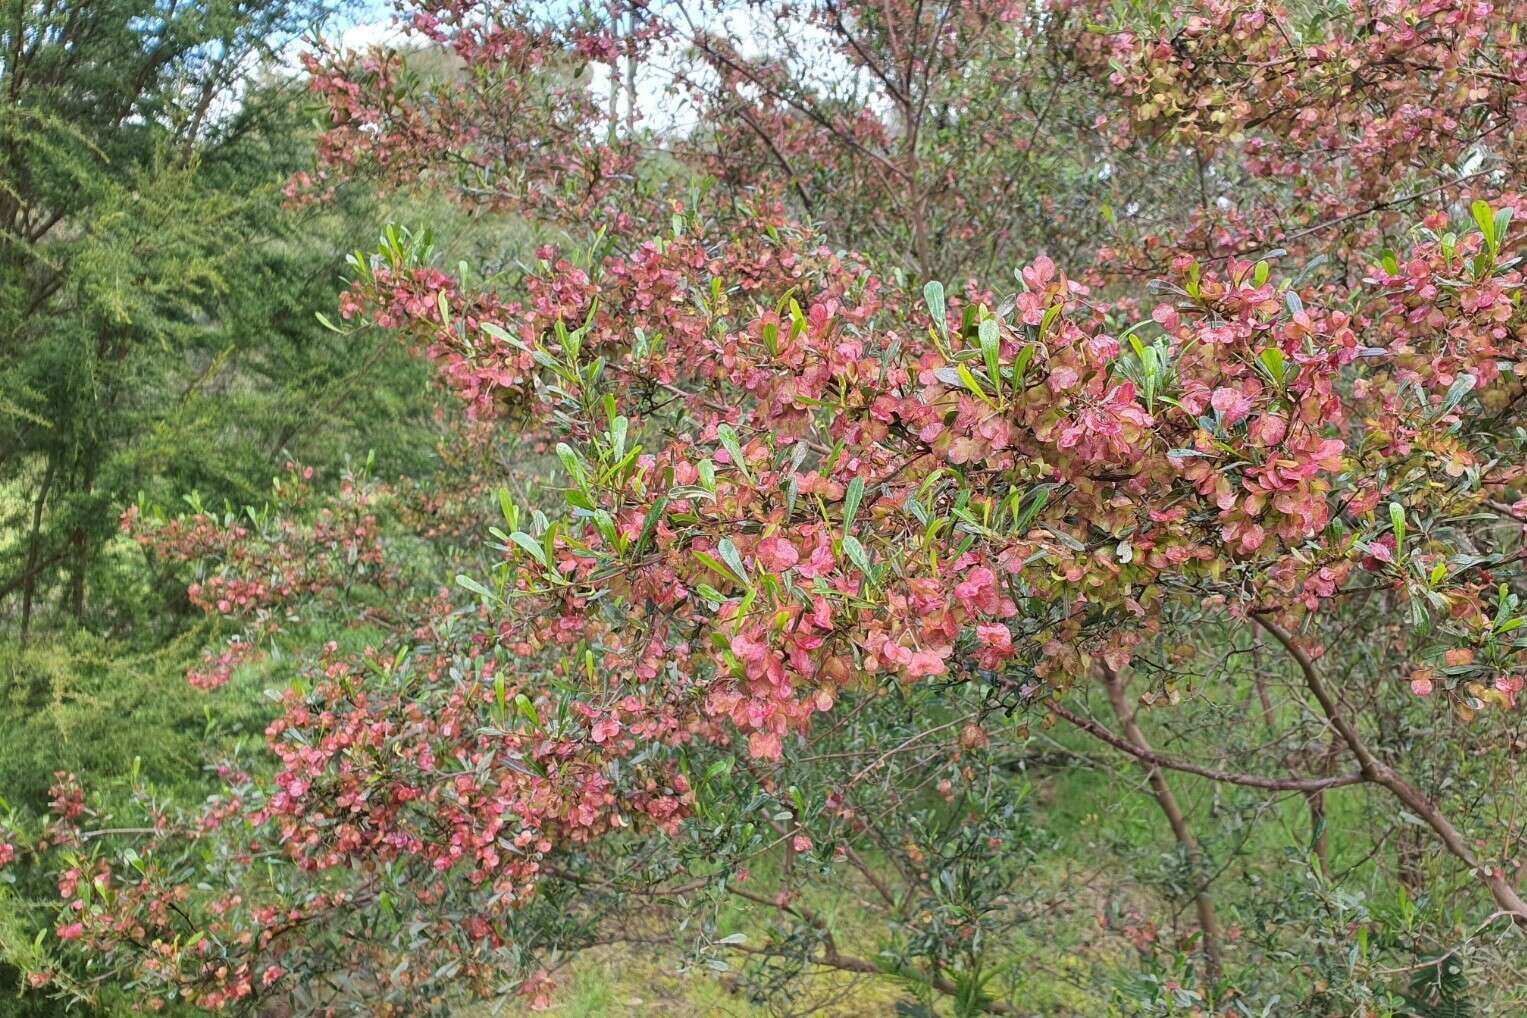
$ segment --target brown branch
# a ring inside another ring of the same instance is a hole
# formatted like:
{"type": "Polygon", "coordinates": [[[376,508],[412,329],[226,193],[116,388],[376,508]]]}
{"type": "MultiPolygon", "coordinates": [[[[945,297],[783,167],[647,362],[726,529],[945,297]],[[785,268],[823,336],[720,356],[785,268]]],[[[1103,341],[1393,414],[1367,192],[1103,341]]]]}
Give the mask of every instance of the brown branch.
{"type": "MultiPolygon", "coordinates": [[[[1195,906],[1201,931],[1208,981],[1211,986],[1218,984],[1221,967],[1221,938],[1218,921],[1207,880],[1200,880],[1198,873],[1202,864],[1202,852],[1175,797],[1166,781],[1160,765],[1141,760],[1152,792],[1193,872],[1195,906]]],[[[1103,663],[1101,669],[1110,704],[1128,741],[1136,751],[1151,753],[1150,745],[1135,719],[1135,711],[1129,703],[1124,683],[1117,671],[1103,663]]]]}
{"type": "Polygon", "coordinates": [[[99,837],[121,835],[146,835],[162,833],[159,829],[142,827],[123,827],[119,828],[109,828],[92,830],[81,832],[81,840],[88,840],[99,837]]]}
{"type": "Polygon", "coordinates": [[[968,714],[929,729],[922,730],[896,746],[886,751],[851,777],[847,783],[848,787],[853,787],[866,776],[877,769],[894,756],[906,750],[915,744],[938,732],[972,721],[978,715],[968,714]]]}
{"type": "Polygon", "coordinates": [[[1276,778],[1211,768],[1165,756],[1153,750],[1142,748],[1131,743],[1089,718],[1052,701],[1048,706],[1051,711],[1091,735],[1140,760],[1158,767],[1197,775],[1215,781],[1274,791],[1288,791],[1307,792],[1358,784],[1365,780],[1361,772],[1323,778],[1276,778]]]}
{"type": "Polygon", "coordinates": [[[900,914],[902,906],[898,904],[896,896],[882,878],[878,876],[858,852],[850,846],[845,846],[845,854],[849,861],[864,877],[895,913],[900,914]]]}
{"type": "Polygon", "coordinates": [[[1486,500],[1484,504],[1496,512],[1517,522],[1527,524],[1527,515],[1517,512],[1511,505],[1495,500],[1486,500]]]}
{"type": "Polygon", "coordinates": [[[846,134],[819,111],[794,98],[771,87],[749,68],[739,63],[712,45],[704,37],[695,39],[696,48],[706,55],[721,62],[759,88],[767,95],[793,108],[820,126],[849,148],[862,154],[878,164],[895,176],[904,177],[905,171],[882,154],[873,151],[846,134]]]}
{"type": "Polygon", "coordinates": [[[3,598],[22,586],[29,580],[48,568],[60,562],[65,556],[65,552],[61,551],[52,554],[15,576],[0,584],[0,598],[3,598]]]}
{"type": "Polygon", "coordinates": [[[1500,867],[1486,867],[1481,864],[1461,833],[1434,803],[1373,754],[1355,727],[1343,714],[1335,698],[1326,686],[1309,655],[1282,626],[1257,613],[1250,617],[1282,645],[1298,665],[1307,685],[1329,721],[1358,763],[1364,780],[1383,786],[1434,832],[1447,850],[1464,864],[1483,883],[1502,910],[1511,915],[1518,926],[1527,930],[1527,904],[1507,879],[1500,867]]]}
{"type": "Polygon", "coordinates": [[[802,184],[799,176],[768,134],[747,112],[742,103],[736,105],[736,113],[763,143],[784,172],[790,185],[800,198],[807,214],[814,218],[817,214],[814,204],[802,184]]]}
{"type": "Polygon", "coordinates": [[[1492,168],[1475,172],[1420,191],[1380,201],[1343,215],[1313,225],[1278,238],[1270,243],[1261,243],[1240,249],[1232,253],[1214,257],[1213,262],[1288,243],[1352,220],[1407,204],[1495,172],[1492,168]]]}

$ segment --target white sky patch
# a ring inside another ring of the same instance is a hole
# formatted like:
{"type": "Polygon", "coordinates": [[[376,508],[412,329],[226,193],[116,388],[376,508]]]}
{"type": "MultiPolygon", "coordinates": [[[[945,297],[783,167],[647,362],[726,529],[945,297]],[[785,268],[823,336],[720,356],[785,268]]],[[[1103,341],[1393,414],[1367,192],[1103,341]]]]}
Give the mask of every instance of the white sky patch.
{"type": "Polygon", "coordinates": [[[363,51],[373,47],[384,47],[397,45],[406,38],[405,28],[389,18],[380,21],[351,25],[336,34],[334,41],[342,48],[363,51]]]}
{"type": "MultiPolygon", "coordinates": [[[[390,48],[408,44],[409,32],[390,15],[381,15],[365,21],[331,26],[320,33],[327,42],[341,50],[367,51],[374,48],[390,48]]],[[[280,50],[280,58],[276,69],[277,73],[299,75],[303,73],[301,55],[314,49],[314,38],[309,34],[292,40],[280,50]]]]}
{"type": "MultiPolygon", "coordinates": [[[[794,22],[787,26],[748,3],[697,4],[687,0],[657,6],[662,15],[681,27],[681,37],[669,40],[647,53],[636,69],[635,88],[639,128],[661,135],[684,135],[699,125],[699,115],[686,90],[674,84],[683,78],[700,83],[702,90],[715,89],[716,75],[690,51],[689,33],[699,26],[730,38],[740,55],[749,60],[790,58],[792,78],[829,95],[863,94],[862,80],[868,73],[850,64],[837,49],[829,35],[818,27],[794,22]]],[[[389,12],[373,7],[358,20],[325,31],[324,39],[339,48],[360,51],[417,45],[420,38],[389,12]]],[[[285,46],[276,73],[302,74],[300,55],[312,49],[312,38],[301,38],[285,46]]],[[[608,107],[611,69],[607,64],[590,64],[590,91],[601,108],[608,107]]],[[[626,122],[629,108],[623,66],[614,71],[619,78],[616,106],[622,126],[626,122]]]]}
{"type": "MultiPolygon", "coordinates": [[[[691,36],[697,28],[730,39],[738,54],[747,61],[789,61],[792,80],[827,95],[840,95],[859,86],[863,71],[846,60],[829,34],[817,26],[792,21],[788,27],[755,6],[743,3],[711,8],[697,6],[685,11],[681,5],[669,4],[665,15],[681,26],[680,37],[666,42],[648,54],[637,70],[635,91],[640,127],[661,135],[684,135],[699,125],[699,111],[693,106],[687,89],[675,86],[682,79],[698,83],[702,91],[713,91],[719,83],[715,73],[691,51],[691,36]],[[811,54],[803,64],[801,56],[811,54]]],[[[591,91],[603,102],[608,102],[611,67],[597,63],[593,68],[591,91]]],[[[623,122],[630,108],[622,78],[616,105],[623,122]]]]}

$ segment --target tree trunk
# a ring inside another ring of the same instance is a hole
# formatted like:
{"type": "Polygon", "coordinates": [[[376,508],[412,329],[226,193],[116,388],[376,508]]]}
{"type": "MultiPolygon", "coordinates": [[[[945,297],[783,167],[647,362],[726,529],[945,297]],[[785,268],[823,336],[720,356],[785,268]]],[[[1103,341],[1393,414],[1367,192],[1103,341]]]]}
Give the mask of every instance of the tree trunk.
{"type": "Polygon", "coordinates": [[[637,124],[637,88],[636,84],[637,60],[634,48],[637,31],[636,13],[634,9],[627,15],[627,42],[628,50],[625,61],[625,88],[628,107],[626,118],[628,133],[634,136],[637,124]]]}
{"type": "MultiPolygon", "coordinates": [[[[1219,927],[1213,902],[1206,882],[1202,881],[1202,854],[1185,817],[1159,766],[1142,762],[1153,794],[1162,812],[1166,817],[1176,840],[1189,862],[1193,881],[1195,906],[1202,935],[1202,944],[1209,984],[1218,983],[1222,958],[1219,927]]],[[[1135,711],[1129,702],[1124,682],[1115,670],[1103,664],[1102,672],[1110,703],[1125,737],[1136,747],[1150,753],[1151,747],[1135,720],[1135,711]]]]}
{"type": "MultiPolygon", "coordinates": [[[[83,624],[84,616],[86,576],[88,569],[90,548],[85,526],[81,521],[71,530],[71,565],[69,607],[77,623],[83,624]]],[[[91,444],[84,453],[84,472],[81,493],[88,498],[93,492],[98,466],[98,446],[91,444]]]]}
{"type": "Polygon", "coordinates": [[[1331,871],[1329,857],[1326,811],[1323,791],[1313,791],[1306,794],[1311,830],[1311,850],[1321,876],[1329,878],[1331,871]]]}
{"type": "Polygon", "coordinates": [[[32,520],[29,535],[27,564],[22,586],[22,614],[20,634],[23,644],[28,638],[37,578],[40,570],[38,563],[40,552],[40,533],[45,503],[56,473],[56,461],[50,453],[47,466],[34,503],[32,520]]]}

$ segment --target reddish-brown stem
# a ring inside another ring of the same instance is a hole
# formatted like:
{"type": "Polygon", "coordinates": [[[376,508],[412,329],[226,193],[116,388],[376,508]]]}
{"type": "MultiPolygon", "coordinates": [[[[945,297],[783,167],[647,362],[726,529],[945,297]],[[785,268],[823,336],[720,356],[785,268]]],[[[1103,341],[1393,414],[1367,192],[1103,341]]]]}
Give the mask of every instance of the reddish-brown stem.
{"type": "Polygon", "coordinates": [[[1149,749],[1135,745],[1094,721],[1055,702],[1050,702],[1049,710],[1102,741],[1147,763],[1161,768],[1194,774],[1216,781],[1273,791],[1310,792],[1356,784],[1365,780],[1361,772],[1322,778],[1278,778],[1206,767],[1166,756],[1149,749]]]}
{"type": "MultiPolygon", "coordinates": [[[[1188,862],[1194,889],[1194,901],[1202,936],[1201,941],[1210,986],[1217,983],[1221,969],[1220,931],[1216,911],[1206,882],[1202,880],[1202,853],[1185,816],[1166,780],[1160,765],[1142,760],[1148,782],[1156,800],[1188,862]]],[[[1135,720],[1135,712],[1129,701],[1124,681],[1116,670],[1104,664],[1101,669],[1109,701],[1121,728],[1130,744],[1142,751],[1150,752],[1149,742],[1135,720]]]]}
{"type": "Polygon", "coordinates": [[[1498,867],[1483,867],[1462,834],[1428,797],[1412,786],[1390,767],[1375,756],[1324,683],[1312,659],[1288,631],[1275,622],[1255,614],[1251,618],[1282,645],[1298,665],[1306,683],[1327,719],[1358,763],[1364,780],[1384,787],[1431,829],[1448,852],[1464,863],[1488,890],[1502,912],[1510,915],[1519,927],[1527,928],[1527,904],[1498,867]]]}

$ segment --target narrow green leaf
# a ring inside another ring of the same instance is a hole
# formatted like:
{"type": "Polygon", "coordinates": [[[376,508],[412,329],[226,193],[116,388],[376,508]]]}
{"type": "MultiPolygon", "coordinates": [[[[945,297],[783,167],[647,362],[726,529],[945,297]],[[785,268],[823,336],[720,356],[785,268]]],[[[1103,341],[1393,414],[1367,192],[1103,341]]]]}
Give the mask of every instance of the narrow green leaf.
{"type": "MultiPolygon", "coordinates": [[[[696,550],[693,554],[696,560],[715,573],[729,580],[740,581],[740,576],[717,559],[707,553],[696,550]]],[[[724,600],[718,596],[709,600],[724,600]]]]}
{"type": "Polygon", "coordinates": [[[555,542],[561,523],[557,523],[548,528],[543,534],[541,540],[542,555],[541,561],[549,572],[553,572],[552,566],[555,560],[555,542]]]}
{"type": "Polygon", "coordinates": [[[595,510],[592,517],[596,530],[609,546],[618,550],[618,535],[613,519],[607,511],[601,508],[595,510]]]}
{"type": "Polygon", "coordinates": [[[514,503],[511,495],[507,488],[499,488],[497,494],[499,505],[506,524],[512,529],[516,529],[519,515],[518,507],[514,503]]]}
{"type": "Polygon", "coordinates": [[[638,558],[645,553],[647,547],[669,501],[669,497],[665,494],[654,503],[645,516],[642,529],[635,547],[634,555],[638,558]]]}
{"type": "Polygon", "coordinates": [[[616,416],[611,423],[610,432],[614,457],[618,460],[624,458],[629,427],[629,420],[623,416],[616,416]]]}
{"type": "Polygon", "coordinates": [[[978,325],[978,338],[987,370],[987,375],[1000,394],[999,351],[999,327],[995,318],[986,318],[978,325]]]}
{"type": "Polygon", "coordinates": [[[732,460],[733,465],[747,477],[751,478],[749,471],[743,456],[742,446],[734,429],[729,424],[724,423],[717,425],[717,432],[718,438],[732,460]]]}
{"type": "Polygon", "coordinates": [[[724,538],[717,544],[717,551],[725,565],[745,584],[750,584],[749,576],[739,553],[733,542],[728,538],[724,538]]]}
{"type": "Polygon", "coordinates": [[[1026,533],[1031,523],[1043,509],[1049,500],[1053,485],[1041,485],[1030,498],[1015,522],[1014,532],[1019,535],[1026,533]]]}
{"type": "Polygon", "coordinates": [[[1508,229],[1514,213],[1514,208],[1508,206],[1495,212],[1493,222],[1496,246],[1497,251],[1506,245],[1508,229]]]}
{"type": "Polygon", "coordinates": [[[542,728],[542,723],[538,713],[533,703],[525,693],[517,693],[514,700],[517,711],[537,729],[542,728]]]}
{"type": "Polygon", "coordinates": [[[964,364],[956,364],[956,372],[963,385],[973,394],[995,409],[991,399],[975,377],[964,364]]]}
{"type": "Polygon", "coordinates": [[[543,568],[548,567],[548,560],[542,545],[530,535],[522,531],[516,531],[510,535],[510,540],[531,555],[543,568]]]}
{"type": "Polygon", "coordinates": [[[1015,388],[1021,389],[1030,363],[1034,354],[1035,344],[1027,344],[1019,352],[1011,368],[1011,376],[1015,388]]]}
{"type": "Polygon", "coordinates": [[[844,534],[850,534],[865,491],[865,483],[863,477],[856,477],[849,483],[845,496],[843,514],[844,534]]]}
{"type": "Polygon", "coordinates": [[[872,578],[872,572],[869,557],[863,545],[853,535],[843,537],[842,547],[844,552],[852,563],[868,578],[872,578]]]}
{"type": "Polygon", "coordinates": [[[1494,214],[1489,204],[1483,200],[1476,200],[1471,205],[1471,214],[1492,253],[1498,250],[1498,241],[1496,235],[1494,214]]]}
{"type": "Polygon", "coordinates": [[[480,330],[490,336],[515,348],[523,351],[528,349],[525,343],[496,324],[489,322],[483,322],[478,325],[480,330]]]}
{"type": "Polygon", "coordinates": [[[704,780],[709,781],[721,776],[730,774],[735,763],[734,757],[726,757],[713,762],[707,769],[704,780]]]}
{"type": "Polygon", "coordinates": [[[1452,412],[1475,386],[1477,380],[1472,374],[1462,373],[1456,377],[1434,417],[1439,418],[1452,412]]]}
{"type": "Polygon", "coordinates": [[[1286,368],[1286,359],[1281,349],[1274,347],[1268,347],[1260,352],[1258,359],[1272,381],[1276,384],[1282,384],[1286,368]]]}
{"type": "Polygon", "coordinates": [[[1061,302],[1050,306],[1046,311],[1037,330],[1038,337],[1042,339],[1045,336],[1055,320],[1060,314],[1065,304],[1061,302]]]}
{"type": "Polygon", "coordinates": [[[471,577],[464,574],[459,574],[454,578],[457,585],[474,593],[486,599],[495,600],[495,595],[487,588],[471,577]]]}
{"type": "Polygon", "coordinates": [[[947,308],[944,287],[940,281],[930,281],[924,286],[923,293],[928,311],[933,324],[941,337],[947,339],[947,308]]]}
{"type": "Polygon", "coordinates": [[[576,452],[566,443],[559,442],[555,450],[558,457],[564,467],[575,483],[582,487],[585,481],[585,472],[576,452]]]}

